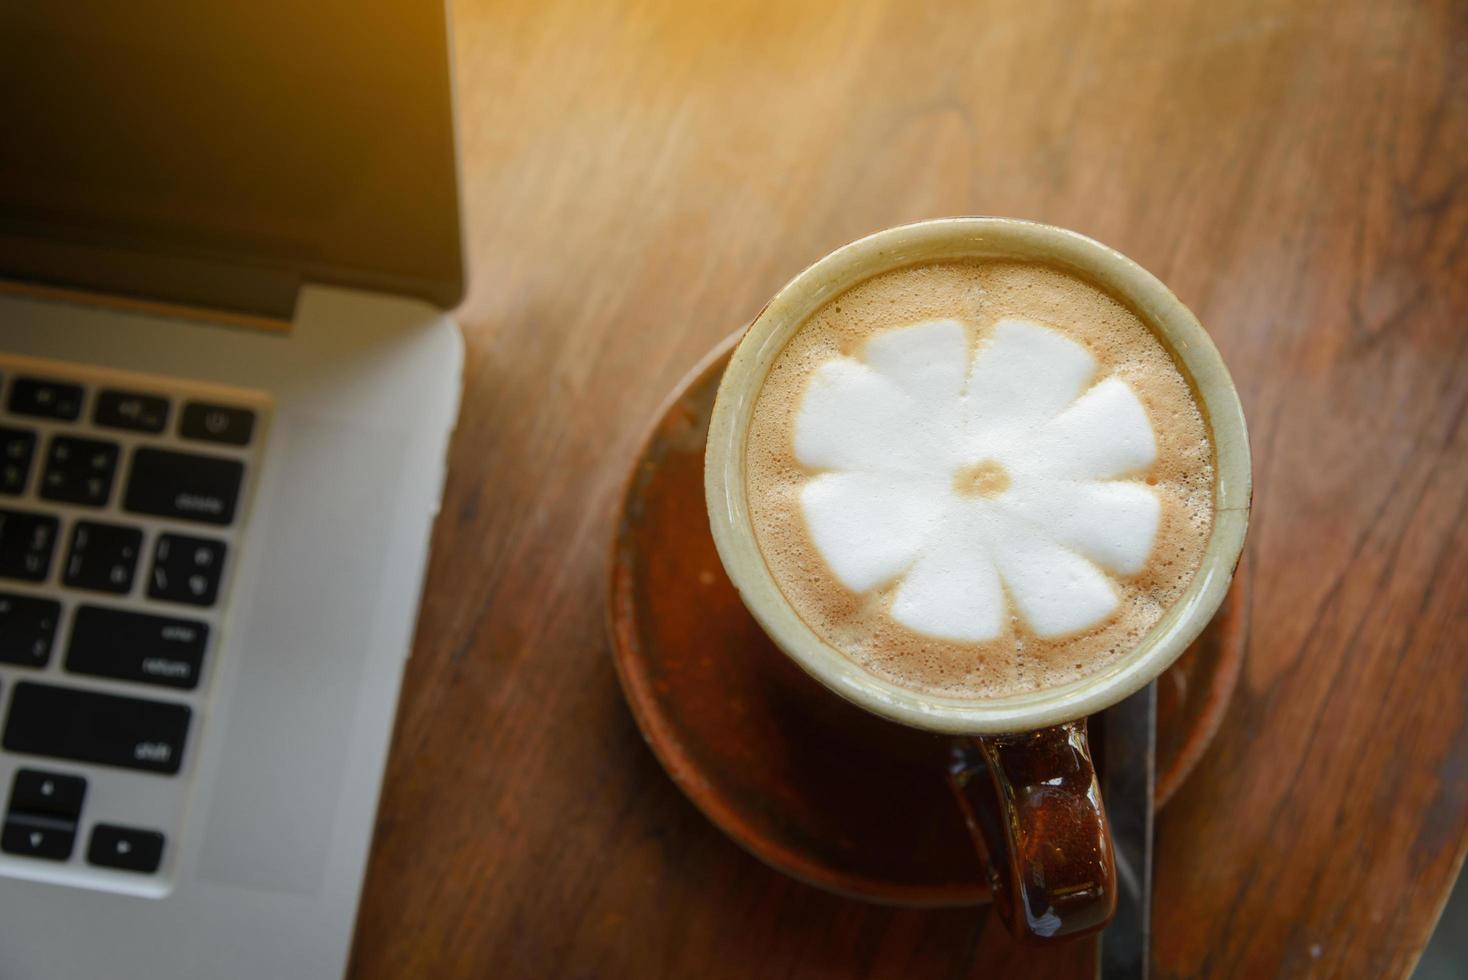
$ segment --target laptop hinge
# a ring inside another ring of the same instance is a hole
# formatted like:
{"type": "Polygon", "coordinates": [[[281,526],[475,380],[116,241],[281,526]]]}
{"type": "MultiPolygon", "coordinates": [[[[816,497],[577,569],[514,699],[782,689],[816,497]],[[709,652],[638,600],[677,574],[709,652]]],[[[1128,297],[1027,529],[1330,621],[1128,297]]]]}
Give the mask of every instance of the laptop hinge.
{"type": "Polygon", "coordinates": [[[223,324],[275,330],[286,329],[293,318],[301,283],[298,274],[288,271],[89,244],[0,234],[0,292],[109,307],[223,324]]]}

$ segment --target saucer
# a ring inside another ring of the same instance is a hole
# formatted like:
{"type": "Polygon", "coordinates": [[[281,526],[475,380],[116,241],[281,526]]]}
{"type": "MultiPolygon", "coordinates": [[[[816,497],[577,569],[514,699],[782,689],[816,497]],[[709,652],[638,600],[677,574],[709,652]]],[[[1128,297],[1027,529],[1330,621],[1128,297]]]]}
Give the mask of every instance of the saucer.
{"type": "MultiPolygon", "coordinates": [[[[644,442],[620,503],[612,552],[608,614],[613,657],[629,705],[648,744],[676,784],[711,821],[750,853],[781,872],[832,892],[881,903],[928,906],[970,906],[988,899],[987,877],[945,781],[949,737],[914,730],[877,718],[831,693],[793,664],[762,632],[725,576],[708,527],[703,484],[704,445],[718,382],[742,330],[718,346],[679,384],[644,442]]],[[[1195,766],[1223,717],[1242,663],[1245,605],[1240,575],[1218,615],[1197,642],[1159,679],[1156,804],[1163,806],[1195,766]]]]}

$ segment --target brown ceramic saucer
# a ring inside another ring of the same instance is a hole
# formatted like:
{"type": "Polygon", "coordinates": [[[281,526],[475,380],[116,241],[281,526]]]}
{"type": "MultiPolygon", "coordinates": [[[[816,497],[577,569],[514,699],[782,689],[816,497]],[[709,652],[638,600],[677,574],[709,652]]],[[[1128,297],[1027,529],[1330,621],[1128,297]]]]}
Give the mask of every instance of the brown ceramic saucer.
{"type": "MultiPolygon", "coordinates": [[[[648,744],[683,792],[725,833],[767,864],[789,875],[837,893],[884,903],[928,906],[971,905],[988,899],[987,879],[945,781],[947,738],[906,728],[877,718],[834,696],[789,661],[761,632],[723,572],[708,528],[703,489],[703,450],[716,389],[738,333],[717,348],[683,380],[658,417],[630,475],[618,517],[611,561],[609,619],[613,655],[626,697],[648,744]]],[[[1157,805],[1164,805],[1195,764],[1222,718],[1241,666],[1244,609],[1241,575],[1218,617],[1194,646],[1159,680],[1157,805]]]]}

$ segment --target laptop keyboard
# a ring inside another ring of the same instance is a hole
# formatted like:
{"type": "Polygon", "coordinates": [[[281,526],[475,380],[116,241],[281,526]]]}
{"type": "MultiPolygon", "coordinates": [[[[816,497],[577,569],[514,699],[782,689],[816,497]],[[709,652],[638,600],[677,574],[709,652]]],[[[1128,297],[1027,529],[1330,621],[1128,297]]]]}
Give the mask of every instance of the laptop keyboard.
{"type": "Polygon", "coordinates": [[[244,505],[268,419],[268,402],[257,393],[206,388],[169,379],[124,375],[82,366],[0,357],[0,805],[0,873],[153,894],[167,879],[187,797],[191,755],[203,718],[244,505]]]}

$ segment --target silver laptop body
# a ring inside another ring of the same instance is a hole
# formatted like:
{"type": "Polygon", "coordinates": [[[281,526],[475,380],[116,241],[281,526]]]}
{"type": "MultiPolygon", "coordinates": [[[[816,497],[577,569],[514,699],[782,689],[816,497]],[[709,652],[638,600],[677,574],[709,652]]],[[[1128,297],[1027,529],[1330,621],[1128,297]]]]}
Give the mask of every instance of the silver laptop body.
{"type": "Polygon", "coordinates": [[[447,310],[462,292],[445,11],[431,3],[171,3],[0,5],[0,327],[0,978],[334,977],[343,973],[460,390],[463,344],[447,310]]]}

